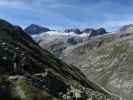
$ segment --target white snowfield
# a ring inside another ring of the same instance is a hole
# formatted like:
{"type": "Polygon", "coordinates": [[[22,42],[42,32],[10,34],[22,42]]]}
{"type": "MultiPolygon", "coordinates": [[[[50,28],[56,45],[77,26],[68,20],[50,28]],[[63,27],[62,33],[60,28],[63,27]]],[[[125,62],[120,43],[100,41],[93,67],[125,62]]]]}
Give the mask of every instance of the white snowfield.
{"type": "MultiPolygon", "coordinates": [[[[77,34],[73,32],[65,33],[67,32],[55,31],[49,31],[47,32],[41,33],[39,34],[40,37],[48,35],[51,36],[57,35],[68,36],[73,36],[82,37],[86,37],[90,35],[91,34],[87,33],[77,34]]],[[[34,38],[39,35],[33,35],[31,36],[34,38]]]]}
{"type": "Polygon", "coordinates": [[[73,32],[65,33],[67,32],[55,31],[48,31],[50,32],[46,32],[45,34],[54,35],[61,35],[72,36],[76,36],[85,37],[90,35],[91,34],[85,33],[79,34],[79,35],[73,32]]]}

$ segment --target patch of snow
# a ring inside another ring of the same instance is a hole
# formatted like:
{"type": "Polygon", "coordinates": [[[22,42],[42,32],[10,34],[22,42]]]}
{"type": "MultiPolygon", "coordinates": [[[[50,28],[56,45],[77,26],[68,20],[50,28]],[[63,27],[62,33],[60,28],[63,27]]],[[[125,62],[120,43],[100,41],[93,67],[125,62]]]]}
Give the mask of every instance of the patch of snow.
{"type": "Polygon", "coordinates": [[[53,31],[47,31],[49,32],[45,32],[45,34],[52,35],[60,35],[73,36],[78,36],[83,37],[88,36],[90,35],[86,33],[78,34],[77,34],[73,32],[66,33],[66,32],[53,31]]]}
{"type": "Polygon", "coordinates": [[[90,34],[87,33],[77,34],[73,32],[65,33],[67,32],[54,31],[47,31],[49,32],[44,32],[38,35],[32,35],[32,38],[35,38],[39,36],[40,37],[47,35],[52,36],[56,35],[69,36],[73,36],[82,37],[86,37],[90,35],[90,34]]]}

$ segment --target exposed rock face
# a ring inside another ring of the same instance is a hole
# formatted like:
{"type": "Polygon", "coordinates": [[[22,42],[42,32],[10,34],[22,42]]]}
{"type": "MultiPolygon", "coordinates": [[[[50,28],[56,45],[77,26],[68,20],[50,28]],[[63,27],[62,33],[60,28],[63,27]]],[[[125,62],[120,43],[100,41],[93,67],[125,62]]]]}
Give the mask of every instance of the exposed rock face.
{"type": "Polygon", "coordinates": [[[127,25],[125,25],[120,28],[119,32],[126,33],[133,33],[133,25],[131,24],[127,25]]]}
{"type": "Polygon", "coordinates": [[[30,35],[39,34],[43,32],[47,32],[51,30],[48,28],[47,28],[33,24],[32,24],[26,28],[25,29],[24,31],[28,33],[30,35]]]}
{"type": "Polygon", "coordinates": [[[54,56],[47,51],[42,49],[19,27],[16,27],[3,20],[0,20],[0,100],[58,100],[73,100],[75,99],[86,100],[89,98],[96,98],[91,100],[119,100],[119,98],[109,93],[109,92],[88,80],[86,78],[76,67],[68,65],[59,60],[54,56]]]}
{"type": "Polygon", "coordinates": [[[101,28],[97,29],[98,36],[99,35],[107,34],[106,30],[104,28],[101,28]]]}
{"type": "Polygon", "coordinates": [[[104,28],[100,28],[96,30],[94,30],[90,33],[90,37],[99,36],[105,34],[107,34],[106,30],[104,28]]]}
{"type": "Polygon", "coordinates": [[[81,31],[84,33],[91,33],[95,32],[95,30],[91,28],[86,28],[81,31]]]}
{"type": "Polygon", "coordinates": [[[66,30],[64,31],[68,33],[73,32],[77,34],[81,34],[83,33],[79,30],[81,29],[76,28],[77,29],[64,29],[66,30]]]}
{"type": "Polygon", "coordinates": [[[84,39],[80,39],[75,37],[72,37],[68,39],[67,42],[72,45],[75,45],[82,42],[83,40],[84,39]]]}
{"type": "Polygon", "coordinates": [[[77,45],[66,49],[64,52],[62,59],[66,62],[70,64],[72,64],[79,67],[86,75],[88,78],[89,79],[96,83],[97,83],[116,94],[117,94],[122,97],[122,100],[132,100],[133,96],[133,72],[133,51],[132,53],[133,45],[133,34],[130,32],[124,33],[124,32],[121,34],[117,34],[117,33],[99,37],[97,38],[93,38],[88,41],[77,45]]]}
{"type": "Polygon", "coordinates": [[[67,47],[78,44],[79,43],[83,42],[86,37],[85,38],[83,37],[67,35],[48,35],[45,33],[43,33],[37,36],[36,37],[35,39],[42,48],[46,49],[55,55],[55,56],[60,57],[62,53],[67,47]]]}

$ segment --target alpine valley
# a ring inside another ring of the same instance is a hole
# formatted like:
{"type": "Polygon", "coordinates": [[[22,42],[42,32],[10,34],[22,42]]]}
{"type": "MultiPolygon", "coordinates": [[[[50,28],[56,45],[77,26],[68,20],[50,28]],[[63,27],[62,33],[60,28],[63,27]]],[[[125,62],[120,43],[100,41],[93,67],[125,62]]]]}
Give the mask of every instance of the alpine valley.
{"type": "MultiPolygon", "coordinates": [[[[81,29],[77,28],[73,29],[66,29],[63,31],[56,31],[50,30],[46,32],[42,32],[38,34],[31,34],[32,38],[44,49],[48,50],[49,51],[61,60],[71,66],[75,66],[84,73],[87,78],[87,79],[108,91],[113,95],[117,96],[121,100],[132,100],[133,96],[133,24],[123,26],[115,32],[108,32],[103,28],[96,29],[88,28],[81,29]]],[[[88,99],[91,100],[100,100],[98,99],[88,99]]],[[[104,99],[99,99],[102,100],[104,99]]]]}

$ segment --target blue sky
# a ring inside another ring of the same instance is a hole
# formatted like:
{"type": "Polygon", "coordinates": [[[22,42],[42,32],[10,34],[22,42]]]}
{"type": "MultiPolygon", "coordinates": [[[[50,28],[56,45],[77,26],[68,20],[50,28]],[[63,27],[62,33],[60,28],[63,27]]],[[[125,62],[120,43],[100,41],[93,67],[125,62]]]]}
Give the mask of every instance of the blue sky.
{"type": "Polygon", "coordinates": [[[63,28],[80,27],[82,28],[87,27],[91,27],[95,28],[104,27],[109,31],[113,31],[120,27],[120,26],[128,24],[133,24],[133,0],[0,0],[0,18],[2,18],[9,21],[14,24],[23,26],[24,27],[33,23],[33,24],[37,24],[45,26],[59,29],[63,28]]]}

